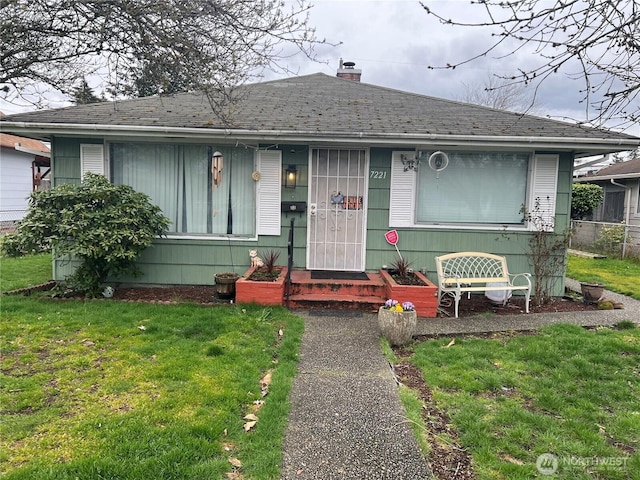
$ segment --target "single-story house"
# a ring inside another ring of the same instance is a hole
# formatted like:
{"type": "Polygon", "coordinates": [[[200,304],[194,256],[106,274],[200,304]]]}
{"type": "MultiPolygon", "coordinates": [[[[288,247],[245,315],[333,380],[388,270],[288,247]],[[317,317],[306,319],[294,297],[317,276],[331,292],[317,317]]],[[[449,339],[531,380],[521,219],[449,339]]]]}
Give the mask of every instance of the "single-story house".
{"type": "Polygon", "coordinates": [[[636,255],[640,254],[640,157],[627,161],[614,163],[597,171],[595,174],[574,178],[574,182],[596,184],[603,188],[603,202],[593,210],[591,217],[584,221],[576,221],[573,237],[573,244],[580,246],[590,246],[601,237],[605,227],[611,228],[611,224],[626,225],[626,243],[623,247],[623,255],[630,254],[636,255]]]}
{"type": "MultiPolygon", "coordinates": [[[[482,251],[506,256],[512,272],[532,271],[526,253],[534,222],[523,221],[522,208],[537,212],[558,233],[569,227],[572,172],[574,158],[635,149],[640,139],[633,136],[360,83],[360,71],[345,63],[335,76],[316,74],[238,86],[238,101],[229,107],[225,120],[214,114],[206,97],[198,92],[143,98],[12,115],[2,119],[2,130],[51,141],[54,186],[67,182],[80,182],[85,171],[103,172],[114,183],[125,183],[148,194],[172,221],[168,235],[142,254],[139,264],[145,276],[130,281],[148,284],[212,284],[214,273],[226,271],[246,272],[250,249],[281,251],[281,264],[286,264],[289,234],[293,226],[293,267],[308,270],[375,271],[397,259],[395,247],[387,242],[385,232],[398,230],[397,246],[403,256],[435,282],[435,256],[456,251],[482,251]]],[[[55,279],[62,279],[71,267],[64,262],[55,262],[55,279]]],[[[562,294],[564,272],[558,272],[557,293],[562,294]]]]}
{"type": "Polygon", "coordinates": [[[43,188],[48,188],[49,182],[49,161],[50,151],[49,147],[39,140],[31,139],[5,133],[0,133],[0,231],[11,230],[15,224],[25,216],[28,209],[28,198],[31,192],[43,188]]]}
{"type": "Polygon", "coordinates": [[[633,225],[640,226],[640,158],[635,159],[611,164],[592,175],[575,178],[573,182],[595,184],[603,187],[604,198],[600,206],[593,210],[592,221],[619,223],[623,222],[633,225]]]}

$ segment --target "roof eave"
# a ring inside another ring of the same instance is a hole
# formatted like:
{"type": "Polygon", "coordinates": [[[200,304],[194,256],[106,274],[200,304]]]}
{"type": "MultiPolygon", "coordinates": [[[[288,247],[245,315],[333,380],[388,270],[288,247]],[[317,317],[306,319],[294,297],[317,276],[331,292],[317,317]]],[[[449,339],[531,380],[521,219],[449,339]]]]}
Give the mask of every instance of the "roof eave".
{"type": "Polygon", "coordinates": [[[599,139],[578,137],[503,136],[457,135],[411,133],[383,133],[311,131],[255,130],[240,129],[194,128],[155,126],[105,125],[16,122],[5,121],[1,123],[3,131],[46,140],[50,140],[52,136],[141,138],[212,139],[225,143],[250,142],[308,143],[314,144],[351,145],[360,145],[386,147],[423,148],[472,147],[529,148],[572,151],[578,156],[582,156],[635,149],[640,145],[640,138],[599,139]]]}
{"type": "Polygon", "coordinates": [[[616,175],[594,176],[596,175],[578,177],[574,178],[574,182],[579,183],[587,183],[597,181],[623,180],[626,179],[636,179],[640,178],[640,171],[635,173],[621,174],[616,175]]]}

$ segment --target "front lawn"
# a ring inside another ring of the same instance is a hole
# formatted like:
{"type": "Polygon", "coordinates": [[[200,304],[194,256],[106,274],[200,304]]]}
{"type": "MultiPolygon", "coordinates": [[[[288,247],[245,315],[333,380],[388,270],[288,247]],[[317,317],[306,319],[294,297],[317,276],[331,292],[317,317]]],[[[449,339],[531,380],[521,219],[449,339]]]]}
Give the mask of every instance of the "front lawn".
{"type": "Polygon", "coordinates": [[[566,275],[570,278],[580,281],[605,284],[606,289],[635,298],[636,300],[640,300],[640,262],[629,259],[622,260],[618,259],[599,259],[587,258],[570,255],[568,259],[567,270],[566,275]]]}
{"type": "Polygon", "coordinates": [[[246,478],[279,478],[282,445],[289,406],[287,397],[296,371],[297,353],[304,322],[281,308],[133,304],[106,300],[86,301],[61,301],[4,296],[2,302],[0,409],[0,475],[7,479],[218,479],[235,470],[246,478]],[[245,424],[255,420],[250,414],[257,416],[257,423],[245,432],[245,424]]]}
{"type": "Polygon", "coordinates": [[[0,256],[0,292],[4,292],[45,283],[53,278],[52,271],[52,257],[50,253],[46,253],[38,255],[33,255],[17,258],[9,258],[0,256]]]}
{"type": "MultiPolygon", "coordinates": [[[[474,469],[478,479],[517,479],[544,478],[535,465],[542,454],[550,454],[541,467],[552,468],[549,458],[558,460],[555,479],[640,479],[640,328],[618,330],[607,328],[588,330],[572,325],[554,325],[543,329],[536,335],[497,335],[493,338],[458,337],[429,340],[412,346],[413,355],[405,359],[419,368],[438,408],[447,413],[459,437],[455,440],[472,455],[474,469]]],[[[451,438],[440,437],[439,441],[447,448],[454,448],[451,438]]]]}

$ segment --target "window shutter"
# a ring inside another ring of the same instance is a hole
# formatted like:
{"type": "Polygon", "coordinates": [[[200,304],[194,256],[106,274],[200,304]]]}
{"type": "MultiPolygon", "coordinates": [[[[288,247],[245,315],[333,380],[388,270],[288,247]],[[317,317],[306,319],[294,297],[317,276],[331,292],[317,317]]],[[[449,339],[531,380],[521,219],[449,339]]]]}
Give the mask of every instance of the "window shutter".
{"type": "Polygon", "coordinates": [[[556,206],[558,167],[558,161],[559,159],[557,155],[536,155],[532,162],[532,176],[531,174],[532,185],[531,194],[529,200],[528,211],[533,217],[533,221],[529,223],[529,230],[552,231],[554,227],[556,206]]]}
{"type": "Polygon", "coordinates": [[[416,196],[416,172],[412,170],[405,171],[400,156],[402,154],[413,154],[413,152],[392,152],[391,173],[390,203],[389,210],[389,227],[410,227],[414,225],[415,202],[416,196]]]}
{"type": "Polygon", "coordinates": [[[103,175],[105,174],[105,167],[104,154],[103,152],[104,148],[102,144],[81,144],[80,147],[81,175],[81,179],[84,178],[85,173],[90,172],[103,175]]]}
{"type": "Polygon", "coordinates": [[[257,186],[258,191],[257,196],[257,206],[258,220],[257,231],[258,235],[275,235],[277,236],[281,234],[281,214],[280,210],[281,198],[281,151],[258,151],[258,170],[261,176],[257,186]]]}

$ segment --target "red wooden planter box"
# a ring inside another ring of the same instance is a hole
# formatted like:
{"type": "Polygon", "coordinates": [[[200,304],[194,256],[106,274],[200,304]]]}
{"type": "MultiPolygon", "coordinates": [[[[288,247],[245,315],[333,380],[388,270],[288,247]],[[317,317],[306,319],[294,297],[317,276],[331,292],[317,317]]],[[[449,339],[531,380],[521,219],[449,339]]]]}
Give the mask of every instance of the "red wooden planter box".
{"type": "Polygon", "coordinates": [[[436,318],[437,314],[438,301],[437,294],[437,286],[430,281],[420,272],[413,272],[426,284],[422,286],[410,285],[399,285],[386,270],[379,270],[385,282],[386,297],[401,302],[409,301],[414,304],[418,317],[436,318]]]}
{"type": "Polygon", "coordinates": [[[287,268],[283,267],[276,281],[253,281],[248,279],[255,269],[255,267],[251,267],[236,283],[236,303],[256,303],[262,305],[283,305],[284,290],[287,268]]]}

